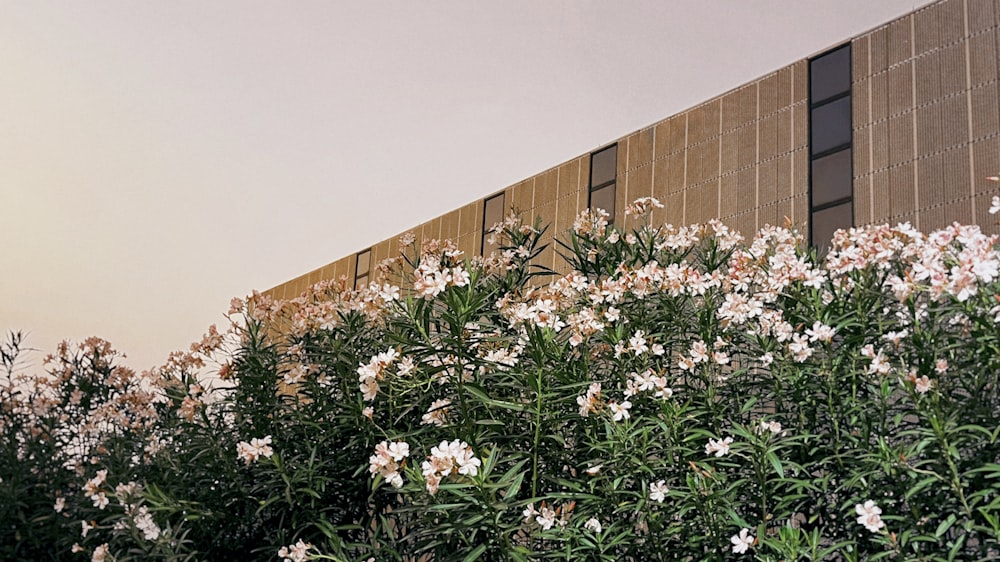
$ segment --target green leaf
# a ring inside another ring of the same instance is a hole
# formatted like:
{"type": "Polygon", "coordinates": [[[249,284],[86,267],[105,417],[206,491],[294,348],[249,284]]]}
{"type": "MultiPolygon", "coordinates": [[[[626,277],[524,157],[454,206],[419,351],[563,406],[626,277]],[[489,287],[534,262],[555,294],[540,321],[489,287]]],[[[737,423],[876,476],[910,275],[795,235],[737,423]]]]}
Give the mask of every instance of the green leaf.
{"type": "Polygon", "coordinates": [[[776,472],[780,478],[784,478],[784,470],[780,460],[777,456],[773,451],[769,451],[766,456],[767,460],[769,461],[776,472]]]}
{"type": "Polygon", "coordinates": [[[485,552],[487,548],[485,544],[481,544],[466,555],[463,559],[463,562],[470,562],[476,560],[485,552]]]}
{"type": "Polygon", "coordinates": [[[956,515],[952,512],[945,520],[940,523],[935,531],[935,536],[939,538],[943,536],[951,527],[955,523],[956,519],[956,515]]]}

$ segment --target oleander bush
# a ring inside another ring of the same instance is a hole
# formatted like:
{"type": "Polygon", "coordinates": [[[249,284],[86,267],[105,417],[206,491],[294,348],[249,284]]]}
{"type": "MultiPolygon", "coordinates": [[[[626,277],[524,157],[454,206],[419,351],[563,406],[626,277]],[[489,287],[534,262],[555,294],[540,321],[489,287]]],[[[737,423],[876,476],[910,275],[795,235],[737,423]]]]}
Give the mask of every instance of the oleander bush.
{"type": "Polygon", "coordinates": [[[321,282],[296,299],[277,301],[258,293],[233,302],[228,331],[215,331],[153,371],[135,374],[103,340],[61,346],[41,376],[22,375],[16,334],[1,348],[5,378],[0,413],[0,558],[43,560],[485,560],[985,560],[1000,557],[1000,328],[997,238],[958,224],[927,235],[901,224],[839,231],[825,256],[816,256],[793,230],[768,226],[747,242],[718,222],[680,228],[648,224],[655,199],[634,202],[624,228],[612,227],[603,211],[584,211],[557,247],[571,272],[562,276],[536,265],[544,229],[509,219],[494,229],[502,250],[484,259],[464,257],[451,242],[402,240],[405,254],[380,265],[382,280],[354,291],[339,282],[321,282]]]}

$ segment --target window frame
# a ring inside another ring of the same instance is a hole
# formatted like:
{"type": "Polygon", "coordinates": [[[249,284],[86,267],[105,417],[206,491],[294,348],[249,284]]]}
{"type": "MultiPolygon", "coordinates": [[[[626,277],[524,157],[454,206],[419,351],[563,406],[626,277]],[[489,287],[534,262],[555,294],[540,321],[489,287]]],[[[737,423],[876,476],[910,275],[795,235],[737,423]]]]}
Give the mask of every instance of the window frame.
{"type": "Polygon", "coordinates": [[[853,88],[852,79],[853,75],[852,42],[847,42],[809,59],[808,68],[808,109],[809,113],[808,128],[808,155],[809,161],[808,176],[809,241],[811,246],[818,247],[821,253],[825,253],[828,240],[822,241],[823,247],[818,246],[816,237],[815,218],[817,214],[844,205],[848,207],[850,220],[848,226],[854,226],[853,191],[853,88]],[[817,197],[814,167],[819,160],[846,152],[846,165],[850,184],[846,194],[839,197],[817,197]],[[846,114],[848,134],[846,142],[824,147],[822,151],[817,151],[813,141],[815,137],[816,113],[837,103],[846,103],[847,109],[846,114]],[[813,99],[816,63],[825,57],[837,55],[846,50],[847,77],[847,90],[827,92],[822,99],[813,99]],[[817,199],[822,200],[821,204],[816,204],[817,199]]]}
{"type": "Polygon", "coordinates": [[[360,251],[355,254],[354,288],[356,290],[362,288],[358,285],[363,281],[366,282],[365,285],[367,285],[367,280],[370,279],[372,254],[372,247],[364,250],[360,251]],[[361,256],[367,254],[367,269],[362,273],[359,268],[360,260],[361,256]]]}
{"type": "Polygon", "coordinates": [[[491,202],[500,199],[500,220],[503,221],[504,210],[506,206],[506,191],[501,191],[483,199],[482,226],[479,249],[481,257],[488,255],[487,248],[490,245],[489,252],[499,249],[499,245],[492,245],[488,244],[489,230],[497,221],[492,224],[487,224],[488,213],[491,202]]]}
{"type": "Polygon", "coordinates": [[[612,192],[612,209],[603,209],[609,213],[609,224],[613,224],[616,211],[617,183],[618,153],[618,143],[616,142],[590,153],[589,163],[588,192],[588,209],[593,209],[594,193],[610,187],[612,192]],[[595,157],[614,149],[613,173],[610,179],[595,185],[593,182],[594,178],[594,167],[595,157]]]}

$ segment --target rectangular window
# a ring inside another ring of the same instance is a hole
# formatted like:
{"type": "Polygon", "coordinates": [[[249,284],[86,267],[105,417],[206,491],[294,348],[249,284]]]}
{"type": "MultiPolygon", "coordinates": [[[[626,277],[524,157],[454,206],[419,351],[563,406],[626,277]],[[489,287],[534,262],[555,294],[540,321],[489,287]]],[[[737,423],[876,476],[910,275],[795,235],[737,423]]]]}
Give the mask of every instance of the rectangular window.
{"type": "Polygon", "coordinates": [[[357,289],[368,286],[369,281],[369,277],[371,262],[371,250],[370,249],[357,253],[356,258],[355,278],[354,287],[357,289]]]}
{"type": "Polygon", "coordinates": [[[504,218],[505,208],[505,194],[502,192],[488,198],[484,201],[483,222],[481,245],[481,255],[486,256],[492,252],[499,249],[499,244],[489,242],[490,236],[490,230],[496,225],[502,222],[504,218]]]}
{"type": "Polygon", "coordinates": [[[810,242],[822,253],[826,253],[835,230],[853,226],[853,196],[851,80],[851,44],[846,44],[812,59],[809,64],[809,82],[810,174],[809,178],[810,242]]]}
{"type": "Polygon", "coordinates": [[[849,199],[852,195],[852,167],[850,150],[842,150],[812,161],[812,207],[821,207],[845,199],[849,199]]]}
{"type": "Polygon", "coordinates": [[[810,97],[811,103],[816,104],[850,91],[851,75],[851,52],[850,43],[818,57],[810,61],[810,97]]]}
{"type": "Polygon", "coordinates": [[[812,234],[814,238],[814,244],[818,249],[821,255],[828,251],[834,234],[838,229],[850,227],[853,223],[853,203],[849,201],[832,207],[828,207],[812,213],[812,234]]]}
{"type": "Polygon", "coordinates": [[[615,214],[617,155],[617,143],[591,154],[590,165],[589,200],[589,208],[601,208],[609,213],[609,221],[613,221],[615,214]]]}
{"type": "Polygon", "coordinates": [[[811,139],[811,151],[814,156],[851,143],[851,98],[847,96],[813,109],[811,113],[812,134],[811,139]]]}

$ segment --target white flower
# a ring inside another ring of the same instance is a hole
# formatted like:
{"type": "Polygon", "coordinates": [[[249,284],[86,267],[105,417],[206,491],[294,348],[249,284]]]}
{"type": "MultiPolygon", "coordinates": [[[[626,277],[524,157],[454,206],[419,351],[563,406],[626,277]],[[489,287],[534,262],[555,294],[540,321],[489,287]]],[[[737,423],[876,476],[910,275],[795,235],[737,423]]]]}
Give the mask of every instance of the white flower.
{"type": "Polygon", "coordinates": [[[399,441],[391,444],[386,441],[382,441],[375,447],[375,453],[369,459],[369,471],[372,478],[380,475],[392,486],[397,489],[403,486],[404,482],[399,471],[402,461],[409,456],[409,444],[403,441],[399,441]]]}
{"type": "Polygon", "coordinates": [[[830,342],[836,333],[835,329],[826,325],[819,321],[815,321],[811,329],[807,329],[805,333],[809,336],[809,341],[812,342],[820,341],[825,342],[830,342]]]}
{"type": "Polygon", "coordinates": [[[301,562],[305,561],[308,554],[307,551],[312,548],[312,544],[306,543],[299,539],[296,544],[279,549],[278,554],[282,559],[292,562],[301,562]]]}
{"type": "Polygon", "coordinates": [[[266,436],[263,438],[253,438],[249,443],[245,442],[241,442],[237,444],[237,457],[242,460],[248,465],[256,461],[261,457],[265,457],[270,458],[273,454],[273,449],[269,446],[272,442],[271,436],[266,436]]]}
{"type": "Polygon", "coordinates": [[[62,512],[65,506],[65,498],[61,497],[58,497],[55,502],[54,507],[55,512],[60,513],[58,512],[62,512]]]}
{"type": "Polygon", "coordinates": [[[432,495],[436,494],[439,485],[442,480],[452,474],[456,474],[472,477],[477,476],[481,461],[476,457],[467,443],[456,439],[451,442],[443,441],[437,446],[432,447],[430,456],[421,465],[423,475],[428,492],[432,495]]]}
{"type": "Polygon", "coordinates": [[[728,354],[723,351],[713,351],[712,358],[714,362],[720,365],[727,365],[730,361],[728,354]]]}
{"type": "Polygon", "coordinates": [[[759,433],[764,433],[769,432],[773,434],[779,434],[782,430],[782,426],[780,422],[775,421],[771,421],[761,420],[760,423],[759,433]]]}
{"type": "Polygon", "coordinates": [[[434,401],[427,412],[422,416],[421,425],[428,425],[443,426],[447,424],[448,420],[449,407],[452,403],[447,399],[440,399],[434,401]]]}
{"type": "Polygon", "coordinates": [[[695,363],[700,363],[708,360],[708,352],[707,345],[703,341],[699,340],[693,343],[690,350],[691,360],[695,363]]]}
{"type": "Polygon", "coordinates": [[[721,440],[712,439],[710,438],[708,443],[705,448],[706,454],[721,457],[729,453],[730,446],[733,441],[733,437],[727,437],[721,440]]]}
{"type": "Polygon", "coordinates": [[[609,408],[613,415],[613,420],[617,422],[619,421],[626,420],[630,418],[629,410],[632,406],[631,402],[626,400],[619,404],[615,402],[609,402],[609,408]]]}
{"type": "Polygon", "coordinates": [[[579,415],[583,417],[588,417],[590,413],[595,411],[599,408],[601,404],[600,400],[601,396],[601,383],[591,383],[585,396],[582,395],[577,397],[577,402],[579,406],[579,415]]]}
{"type": "Polygon", "coordinates": [[[870,531],[874,533],[879,531],[885,525],[880,516],[882,510],[875,504],[873,500],[868,500],[863,504],[856,504],[855,509],[858,516],[857,521],[859,524],[863,525],[870,531]]]}
{"type": "Polygon", "coordinates": [[[552,528],[555,523],[556,513],[553,509],[543,506],[538,516],[536,516],[535,521],[540,525],[543,530],[548,530],[552,528]]]}
{"type": "Polygon", "coordinates": [[[105,543],[95,548],[92,557],[92,562],[104,562],[109,554],[109,548],[107,543],[105,543]]]}
{"type": "Polygon", "coordinates": [[[90,496],[97,494],[101,485],[105,483],[108,471],[103,469],[98,471],[95,477],[86,482],[83,489],[86,494],[90,496]]]}
{"type": "Polygon", "coordinates": [[[989,209],[989,214],[997,214],[1000,210],[1000,196],[994,196],[991,202],[991,206],[989,209]]]}
{"type": "Polygon", "coordinates": [[[592,517],[585,522],[584,527],[589,530],[596,534],[601,533],[603,528],[599,520],[595,517],[592,517]]]}
{"type": "Polygon", "coordinates": [[[402,441],[398,441],[388,445],[387,450],[392,459],[398,462],[409,456],[409,447],[408,443],[402,441]]]}
{"type": "Polygon", "coordinates": [[[668,488],[664,480],[660,480],[655,483],[650,485],[649,492],[649,500],[661,503],[665,500],[668,488]]]}
{"type": "Polygon", "coordinates": [[[634,355],[638,356],[649,351],[649,348],[647,344],[647,340],[645,339],[643,330],[639,330],[630,338],[628,349],[632,351],[634,355]]]}
{"type": "Polygon", "coordinates": [[[94,525],[85,520],[81,522],[82,528],[81,536],[85,538],[88,534],[90,530],[94,529],[94,525]]]}
{"type": "Polygon", "coordinates": [[[731,536],[731,541],[733,545],[732,549],[735,554],[744,554],[753,544],[755,540],[755,537],[749,534],[749,528],[743,528],[738,535],[731,536]]]}
{"type": "Polygon", "coordinates": [[[102,510],[109,504],[109,500],[104,492],[100,492],[100,493],[90,496],[95,508],[102,510]]]}

